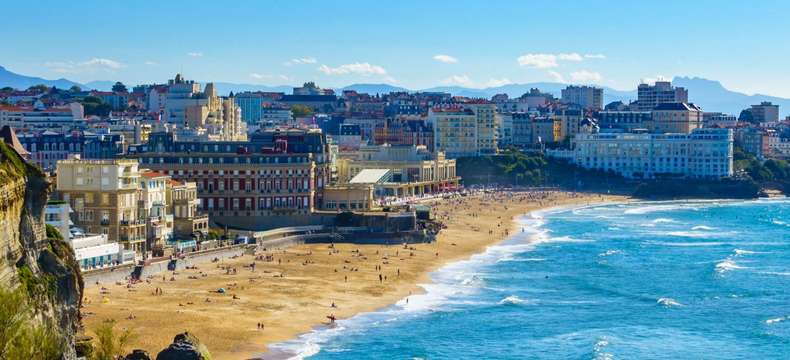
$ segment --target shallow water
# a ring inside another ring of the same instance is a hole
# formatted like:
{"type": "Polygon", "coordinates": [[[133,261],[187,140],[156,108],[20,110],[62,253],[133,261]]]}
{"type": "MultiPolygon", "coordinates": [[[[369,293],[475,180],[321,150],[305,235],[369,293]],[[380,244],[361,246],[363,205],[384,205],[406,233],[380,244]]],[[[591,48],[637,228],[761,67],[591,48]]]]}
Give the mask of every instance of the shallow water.
{"type": "Polygon", "coordinates": [[[360,315],[339,322],[336,328],[313,331],[295,340],[272,346],[276,351],[314,359],[490,359],[695,359],[790,358],[790,200],[760,200],[756,201],[655,202],[595,206],[532,214],[520,220],[525,231],[469,260],[452,264],[431,275],[435,283],[423,285],[426,291],[380,311],[360,315]]]}

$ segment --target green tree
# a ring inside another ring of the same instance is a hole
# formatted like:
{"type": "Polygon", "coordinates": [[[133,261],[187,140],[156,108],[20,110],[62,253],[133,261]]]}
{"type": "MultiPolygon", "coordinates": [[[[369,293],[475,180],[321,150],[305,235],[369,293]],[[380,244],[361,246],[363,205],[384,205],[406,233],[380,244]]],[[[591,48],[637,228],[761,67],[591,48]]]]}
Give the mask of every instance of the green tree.
{"type": "Polygon", "coordinates": [[[80,102],[83,106],[85,111],[85,115],[89,115],[106,116],[110,114],[111,108],[110,104],[105,103],[101,98],[93,96],[87,96],[80,102]]]}
{"type": "Polygon", "coordinates": [[[40,84],[29,87],[27,90],[39,93],[42,92],[47,92],[49,89],[49,87],[43,84],[40,84]]]}
{"type": "Polygon", "coordinates": [[[133,335],[129,329],[123,329],[120,333],[116,333],[115,326],[117,321],[113,320],[106,320],[95,329],[94,347],[92,355],[92,360],[114,360],[119,357],[123,357],[126,348],[133,339],[133,335]]]}
{"type": "Polygon", "coordinates": [[[313,110],[311,107],[304,105],[296,104],[298,105],[293,105],[291,108],[292,115],[295,117],[302,117],[309,116],[313,114],[313,110]]]}
{"type": "Polygon", "coordinates": [[[35,324],[27,298],[22,290],[9,290],[0,288],[0,359],[18,359],[49,360],[60,359],[64,342],[55,332],[52,327],[35,324]]]}
{"type": "Polygon", "coordinates": [[[128,90],[126,86],[122,83],[120,82],[116,82],[112,87],[112,91],[115,92],[128,92],[128,90]]]}
{"type": "Polygon", "coordinates": [[[79,86],[75,85],[73,86],[71,86],[69,90],[70,92],[74,93],[82,91],[82,90],[79,86]]]}
{"type": "Polygon", "coordinates": [[[0,89],[0,93],[9,93],[14,91],[14,88],[7,86],[0,89]]]}

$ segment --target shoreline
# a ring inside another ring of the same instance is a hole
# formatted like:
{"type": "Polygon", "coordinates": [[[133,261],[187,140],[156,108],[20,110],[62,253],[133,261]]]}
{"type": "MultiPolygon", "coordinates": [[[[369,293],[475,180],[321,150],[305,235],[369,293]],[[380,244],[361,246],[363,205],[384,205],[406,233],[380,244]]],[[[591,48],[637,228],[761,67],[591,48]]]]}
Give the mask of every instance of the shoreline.
{"type": "Polygon", "coordinates": [[[249,255],[147,280],[128,289],[124,286],[106,285],[86,291],[85,324],[89,332],[99,322],[109,318],[118,320],[120,326],[132,329],[138,336],[128,349],[141,348],[154,352],[165,347],[177,332],[188,330],[198,336],[217,359],[257,358],[278,359],[294,355],[272,353],[271,345],[292,341],[326,323],[329,313],[341,320],[387,308],[412,295],[423,293],[423,285],[432,283],[431,274],[448,265],[485,252],[487,248],[497,245],[519,231],[518,218],[533,212],[622,201],[628,197],[616,195],[558,192],[551,192],[545,197],[529,199],[526,192],[493,192],[449,199],[431,199],[424,202],[433,207],[435,217],[447,225],[433,243],[402,246],[336,244],[331,250],[328,244],[301,245],[282,250],[259,252],[259,256],[270,256],[278,262],[259,262],[249,255]],[[210,288],[227,284],[227,294],[216,294],[210,288]],[[162,289],[165,295],[155,296],[144,294],[156,288],[162,289]],[[258,269],[244,268],[250,262],[257,263],[258,269]],[[256,321],[264,324],[264,330],[256,329],[256,321]],[[222,271],[236,268],[236,273],[227,274],[222,271]],[[263,277],[256,269],[272,281],[260,281],[263,277]],[[239,280],[246,279],[250,283],[239,285],[239,280]]]}

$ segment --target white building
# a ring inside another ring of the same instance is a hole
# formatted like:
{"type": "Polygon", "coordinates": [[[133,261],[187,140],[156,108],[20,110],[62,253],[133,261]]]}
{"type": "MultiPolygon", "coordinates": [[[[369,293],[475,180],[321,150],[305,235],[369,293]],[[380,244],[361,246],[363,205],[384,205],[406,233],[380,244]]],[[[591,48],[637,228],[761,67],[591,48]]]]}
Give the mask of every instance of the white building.
{"type": "Polygon", "coordinates": [[[86,270],[119,265],[135,261],[135,252],[130,250],[123,250],[123,247],[118,242],[109,242],[105,234],[86,235],[76,231],[71,234],[69,242],[74,250],[76,260],[79,264],[82,270],[86,270]]]}
{"type": "Polygon", "coordinates": [[[681,177],[698,178],[720,178],[733,176],[733,132],[729,129],[696,129],[688,134],[606,133],[580,133],[575,136],[573,150],[548,150],[547,155],[553,157],[564,158],[581,167],[615,172],[629,178],[681,177]]]}
{"type": "Polygon", "coordinates": [[[51,108],[43,110],[25,107],[0,105],[0,127],[7,125],[16,130],[23,129],[55,129],[53,130],[68,129],[74,127],[79,120],[83,120],[84,116],[83,106],[78,103],[73,103],[66,107],[51,108]]]}
{"type": "Polygon", "coordinates": [[[45,210],[45,223],[54,227],[57,228],[62,237],[66,240],[69,240],[70,236],[70,232],[69,230],[72,224],[70,217],[71,209],[68,203],[64,201],[51,201],[47,203],[45,210]]]}
{"type": "Polygon", "coordinates": [[[45,208],[45,223],[57,228],[62,236],[70,245],[75,253],[75,257],[81,268],[85,270],[117,265],[135,261],[135,251],[125,250],[118,242],[109,242],[106,234],[85,234],[81,229],[74,227],[70,219],[71,208],[67,202],[63,201],[50,201],[45,208]]]}
{"type": "Polygon", "coordinates": [[[601,88],[590,86],[582,86],[570,85],[561,91],[561,99],[563,103],[570,104],[575,104],[580,106],[585,109],[600,110],[603,108],[603,89],[601,88]]]}

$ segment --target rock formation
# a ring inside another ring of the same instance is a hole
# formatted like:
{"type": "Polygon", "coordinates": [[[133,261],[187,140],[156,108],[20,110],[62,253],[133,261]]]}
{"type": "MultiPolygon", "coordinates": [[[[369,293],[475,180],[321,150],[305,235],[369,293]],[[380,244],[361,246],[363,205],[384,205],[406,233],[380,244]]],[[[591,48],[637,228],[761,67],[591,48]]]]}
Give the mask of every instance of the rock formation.
{"type": "Polygon", "coordinates": [[[74,346],[76,333],[80,323],[79,310],[82,297],[83,284],[73,251],[68,244],[54,236],[48,237],[45,229],[44,214],[50,188],[50,184],[42,172],[28,163],[11,147],[0,140],[0,288],[9,289],[20,289],[33,311],[33,321],[46,327],[53,328],[65,342],[63,359],[76,359],[74,346]]]}
{"type": "Polygon", "coordinates": [[[157,355],[156,360],[211,360],[211,355],[203,344],[193,335],[185,332],[175,336],[173,343],[167,348],[163,350],[157,355]]]}

